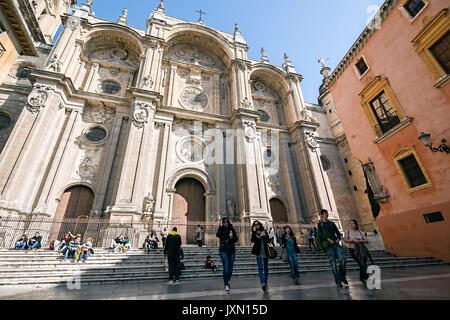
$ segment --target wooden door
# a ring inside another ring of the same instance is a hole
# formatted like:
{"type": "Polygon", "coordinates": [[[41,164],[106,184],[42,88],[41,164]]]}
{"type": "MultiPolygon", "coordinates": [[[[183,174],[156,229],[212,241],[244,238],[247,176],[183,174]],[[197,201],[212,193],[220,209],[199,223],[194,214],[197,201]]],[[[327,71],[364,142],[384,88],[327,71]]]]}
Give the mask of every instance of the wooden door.
{"type": "Polygon", "coordinates": [[[54,221],[51,233],[50,240],[61,239],[65,233],[69,231],[74,234],[80,233],[83,237],[87,227],[86,219],[82,219],[89,217],[94,201],[94,195],[90,188],[83,186],[75,186],[66,190],[62,196],[54,217],[54,221]]]}
{"type": "Polygon", "coordinates": [[[195,235],[195,231],[197,228],[196,223],[199,221],[205,221],[205,205],[204,188],[202,184],[196,180],[191,178],[187,178],[179,181],[176,186],[176,192],[174,197],[174,201],[172,224],[177,227],[178,232],[181,236],[183,244],[196,244],[195,235]]]}
{"type": "Polygon", "coordinates": [[[270,200],[270,208],[273,221],[276,224],[281,222],[286,223],[288,222],[288,218],[286,209],[284,205],[279,199],[274,198],[270,200]]]}

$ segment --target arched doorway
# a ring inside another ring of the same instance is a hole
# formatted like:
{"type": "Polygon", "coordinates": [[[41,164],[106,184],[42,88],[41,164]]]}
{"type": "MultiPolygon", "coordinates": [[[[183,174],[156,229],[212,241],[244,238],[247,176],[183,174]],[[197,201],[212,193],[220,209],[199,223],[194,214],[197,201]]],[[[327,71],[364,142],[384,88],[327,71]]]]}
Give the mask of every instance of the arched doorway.
{"type": "Polygon", "coordinates": [[[83,186],[73,186],[65,191],[62,196],[57,209],[55,215],[50,238],[52,240],[57,239],[61,239],[65,233],[69,231],[74,234],[80,233],[83,237],[87,227],[87,221],[94,202],[94,193],[89,187],[83,186]]]}
{"type": "Polygon", "coordinates": [[[202,184],[198,180],[191,178],[184,178],[177,182],[175,187],[176,191],[174,197],[173,203],[172,224],[177,227],[178,232],[181,236],[183,244],[195,244],[196,242],[195,238],[196,222],[199,221],[205,221],[205,190],[202,184]]]}
{"type": "Polygon", "coordinates": [[[270,198],[270,208],[272,217],[274,224],[277,224],[283,222],[285,223],[288,222],[288,218],[286,209],[284,205],[280,200],[276,198],[272,198],[271,200],[270,198]]]}

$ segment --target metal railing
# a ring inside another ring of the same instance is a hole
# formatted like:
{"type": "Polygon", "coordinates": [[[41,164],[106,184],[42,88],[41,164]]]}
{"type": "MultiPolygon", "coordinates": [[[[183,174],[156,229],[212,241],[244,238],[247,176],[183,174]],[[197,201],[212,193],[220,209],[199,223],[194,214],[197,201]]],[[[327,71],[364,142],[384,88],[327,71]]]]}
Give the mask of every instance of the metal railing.
{"type": "MultiPolygon", "coordinates": [[[[216,234],[219,226],[219,222],[191,221],[187,223],[170,223],[167,225],[158,225],[151,222],[127,223],[113,223],[108,219],[91,218],[86,216],[82,216],[75,219],[64,219],[60,221],[56,221],[52,218],[39,216],[25,216],[21,217],[5,217],[0,219],[0,248],[14,248],[16,241],[24,234],[30,239],[37,232],[42,236],[41,247],[47,248],[52,240],[61,240],[66,233],[79,234],[83,242],[90,236],[93,240],[93,247],[110,247],[116,237],[121,234],[128,235],[132,247],[140,249],[143,245],[145,237],[152,231],[156,233],[162,247],[162,232],[165,226],[170,234],[173,227],[177,227],[177,231],[182,237],[183,244],[196,244],[196,232],[198,224],[203,228],[204,238],[204,244],[210,246],[218,246],[219,243],[216,234]]],[[[251,245],[251,224],[236,222],[233,226],[238,236],[239,240],[236,246],[247,246],[251,245]]],[[[283,223],[276,223],[274,226],[274,232],[279,225],[283,229],[284,226],[289,225],[292,229],[297,238],[298,244],[307,244],[306,234],[312,225],[283,223]]]]}

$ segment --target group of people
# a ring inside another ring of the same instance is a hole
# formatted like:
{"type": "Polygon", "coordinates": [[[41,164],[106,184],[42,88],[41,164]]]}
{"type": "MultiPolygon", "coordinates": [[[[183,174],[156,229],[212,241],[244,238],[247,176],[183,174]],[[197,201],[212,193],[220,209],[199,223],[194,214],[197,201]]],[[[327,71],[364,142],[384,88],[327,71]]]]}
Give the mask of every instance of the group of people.
{"type": "Polygon", "coordinates": [[[40,248],[41,246],[42,237],[39,232],[36,232],[34,236],[31,238],[29,240],[26,234],[24,234],[16,241],[15,245],[15,249],[18,250],[26,250],[26,249],[30,250],[34,249],[36,250],[40,248]]]}
{"type": "Polygon", "coordinates": [[[83,244],[81,238],[81,234],[74,235],[68,231],[60,241],[53,244],[55,249],[63,254],[63,258],[61,262],[67,261],[67,258],[71,257],[73,262],[87,262],[88,256],[94,253],[93,248],[93,239],[89,236],[83,244]]]}
{"type": "Polygon", "coordinates": [[[128,251],[131,247],[130,240],[129,236],[127,235],[120,234],[117,238],[115,238],[112,251],[113,253],[124,252],[128,251]]]}
{"type": "MultiPolygon", "coordinates": [[[[349,284],[346,278],[346,256],[343,248],[340,243],[342,237],[340,232],[336,225],[332,221],[328,220],[328,211],[324,209],[320,212],[321,218],[317,228],[313,228],[309,231],[307,236],[309,241],[311,251],[313,246],[316,250],[315,239],[322,250],[328,254],[331,267],[337,287],[342,287],[349,284]]],[[[253,245],[251,253],[256,256],[256,260],[262,291],[268,290],[269,258],[274,258],[272,251],[274,244],[273,238],[275,236],[272,228],[267,232],[259,221],[254,221],[252,225],[251,241],[253,245]]],[[[235,245],[238,240],[236,233],[228,218],[223,218],[216,235],[220,239],[219,253],[223,266],[223,279],[226,292],[230,292],[230,281],[233,270],[235,258],[235,245]]],[[[357,221],[351,220],[349,228],[344,234],[344,241],[349,249],[350,254],[360,268],[360,280],[365,284],[368,278],[367,269],[367,260],[369,259],[373,262],[369,252],[364,244],[369,243],[366,235],[359,231],[357,221]]],[[[300,252],[295,235],[290,226],[284,226],[284,232],[279,227],[276,234],[278,244],[282,245],[285,258],[290,266],[290,275],[295,285],[299,283],[298,259],[297,256],[300,252]]]]}

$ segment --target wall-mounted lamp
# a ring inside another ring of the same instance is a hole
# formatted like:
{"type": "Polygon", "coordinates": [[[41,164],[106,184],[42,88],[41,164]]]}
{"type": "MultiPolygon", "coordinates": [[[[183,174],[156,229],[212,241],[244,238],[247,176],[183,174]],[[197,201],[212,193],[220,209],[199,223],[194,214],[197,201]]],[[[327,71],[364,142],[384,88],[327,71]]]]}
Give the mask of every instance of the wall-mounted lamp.
{"type": "Polygon", "coordinates": [[[449,151],[449,147],[445,144],[446,142],[445,138],[441,140],[441,145],[436,148],[432,147],[432,143],[431,136],[429,133],[424,133],[422,132],[418,138],[425,146],[430,148],[433,152],[446,152],[448,155],[449,151]]]}

